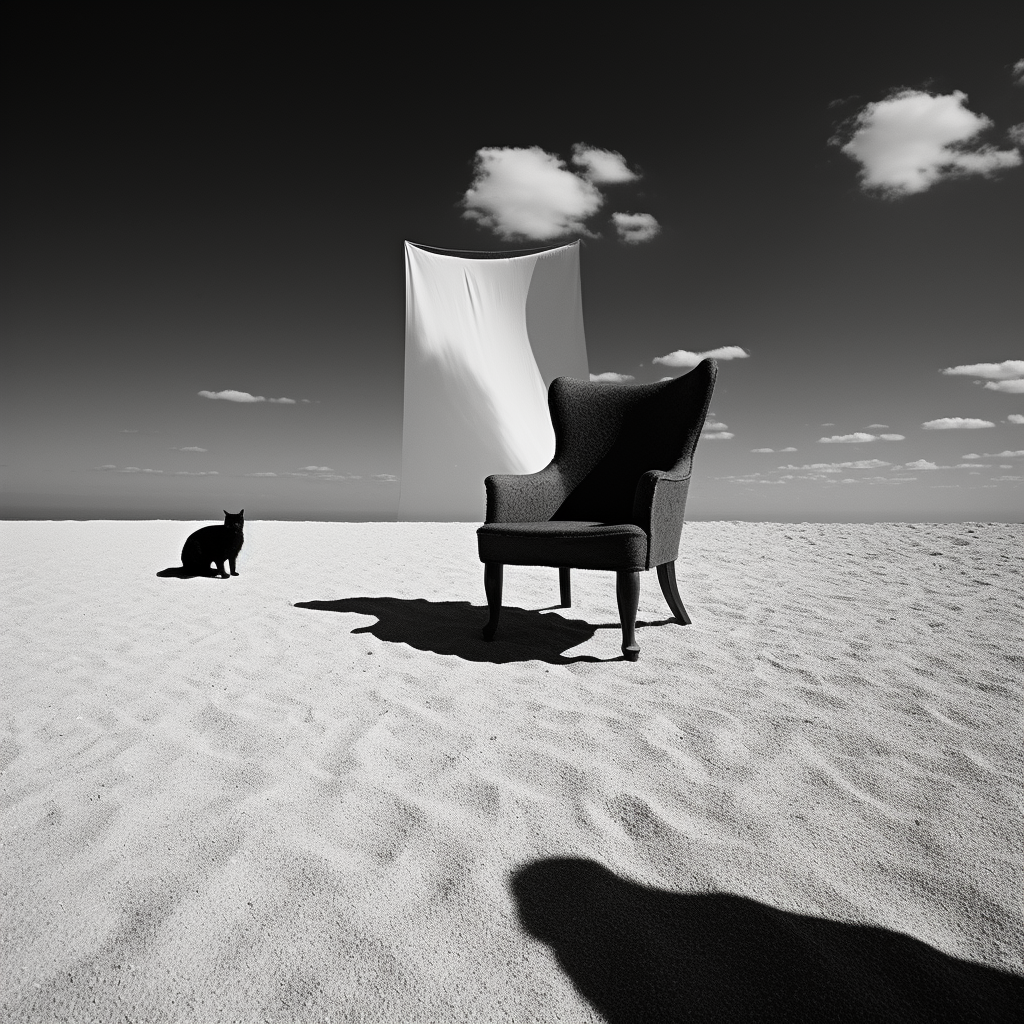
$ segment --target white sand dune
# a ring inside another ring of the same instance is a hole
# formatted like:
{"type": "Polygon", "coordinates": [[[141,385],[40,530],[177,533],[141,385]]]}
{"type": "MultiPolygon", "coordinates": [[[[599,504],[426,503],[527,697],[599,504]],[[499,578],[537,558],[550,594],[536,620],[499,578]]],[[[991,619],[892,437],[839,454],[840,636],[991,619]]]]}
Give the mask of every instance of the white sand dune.
{"type": "Polygon", "coordinates": [[[472,524],[248,523],[237,579],[162,579],[194,524],[166,522],[4,523],[4,665],[0,696],[0,1019],[7,1021],[858,1021],[1007,1020],[1024,993],[1021,712],[1024,693],[1024,527],[999,524],[913,525],[686,524],[677,577],[693,626],[671,623],[653,572],[643,575],[639,663],[621,661],[613,574],[574,572],[574,608],[559,610],[555,570],[509,567],[499,639],[485,644],[482,576],[472,524]]]}

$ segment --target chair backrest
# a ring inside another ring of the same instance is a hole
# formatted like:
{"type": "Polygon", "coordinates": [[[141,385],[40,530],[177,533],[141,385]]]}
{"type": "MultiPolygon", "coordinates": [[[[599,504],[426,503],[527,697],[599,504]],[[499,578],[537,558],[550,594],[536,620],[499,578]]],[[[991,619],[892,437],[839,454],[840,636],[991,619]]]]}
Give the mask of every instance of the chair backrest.
{"type": "Polygon", "coordinates": [[[670,381],[645,385],[612,384],[581,381],[566,377],[557,378],[549,387],[549,404],[556,440],[555,459],[569,494],[552,519],[615,522],[631,522],[638,479],[649,470],[665,470],[687,474],[710,403],[717,372],[717,362],[706,358],[687,374],[670,381]]]}

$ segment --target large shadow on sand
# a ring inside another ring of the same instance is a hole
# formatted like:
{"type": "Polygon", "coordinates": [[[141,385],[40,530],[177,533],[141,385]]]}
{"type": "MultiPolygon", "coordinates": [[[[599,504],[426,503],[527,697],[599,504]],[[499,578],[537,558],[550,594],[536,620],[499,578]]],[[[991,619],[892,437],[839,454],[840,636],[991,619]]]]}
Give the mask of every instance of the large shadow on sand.
{"type": "Polygon", "coordinates": [[[698,1024],[749,1022],[763,1024],[892,1022],[898,1024],[993,1024],[1018,1020],[1024,1000],[1024,978],[949,956],[916,939],[882,928],[841,923],[779,910],[758,901],[727,893],[678,893],[649,888],[621,878],[593,860],[551,859],[531,863],[512,874],[510,886],[523,928],[550,948],[577,990],[611,1024],[682,1021],[698,1024]]]}
{"type": "MultiPolygon", "coordinates": [[[[599,629],[621,629],[618,622],[597,625],[559,615],[507,606],[503,606],[496,638],[490,642],[482,640],[481,629],[488,616],[485,608],[464,601],[439,602],[388,597],[357,597],[330,601],[296,602],[296,608],[370,615],[377,618],[377,623],[352,630],[353,633],[369,633],[382,641],[407,644],[419,650],[459,657],[470,661],[500,664],[537,660],[556,665],[623,660],[622,656],[606,659],[589,656],[565,656],[564,652],[590,640],[599,629]]],[[[664,620],[656,623],[637,622],[637,626],[671,624],[675,620],[664,620]]]]}

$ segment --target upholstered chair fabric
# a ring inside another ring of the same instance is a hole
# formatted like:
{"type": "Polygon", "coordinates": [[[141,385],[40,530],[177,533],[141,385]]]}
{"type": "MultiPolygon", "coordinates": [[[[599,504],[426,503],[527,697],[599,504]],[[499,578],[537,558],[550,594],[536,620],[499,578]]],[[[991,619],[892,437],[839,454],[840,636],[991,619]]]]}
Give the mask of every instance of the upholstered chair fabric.
{"type": "Polygon", "coordinates": [[[478,531],[479,558],[486,562],[616,570],[645,570],[677,558],[694,451],[708,410],[718,365],[709,358],[678,379],[649,385],[610,384],[559,377],[549,387],[549,404],[557,447],[551,464],[535,474],[490,476],[486,480],[486,522],[478,531]]]}

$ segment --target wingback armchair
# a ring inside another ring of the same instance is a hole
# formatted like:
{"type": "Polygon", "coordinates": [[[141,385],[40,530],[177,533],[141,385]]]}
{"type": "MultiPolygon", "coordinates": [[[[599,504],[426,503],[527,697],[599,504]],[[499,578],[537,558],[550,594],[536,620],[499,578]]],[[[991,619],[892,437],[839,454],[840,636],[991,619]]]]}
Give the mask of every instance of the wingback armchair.
{"type": "Polygon", "coordinates": [[[562,607],[571,606],[571,568],[614,570],[624,658],[635,662],[640,652],[634,636],[641,572],[656,566],[663,594],[675,618],[683,625],[690,622],[678,593],[675,570],[694,451],[708,411],[717,372],[717,362],[706,358],[687,374],[670,381],[646,385],[609,384],[559,377],[550,384],[548,401],[557,445],[551,464],[534,474],[489,476],[486,480],[486,521],[477,532],[490,618],[482,630],[487,641],[495,637],[500,613],[504,564],[558,567],[562,607]]]}

